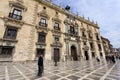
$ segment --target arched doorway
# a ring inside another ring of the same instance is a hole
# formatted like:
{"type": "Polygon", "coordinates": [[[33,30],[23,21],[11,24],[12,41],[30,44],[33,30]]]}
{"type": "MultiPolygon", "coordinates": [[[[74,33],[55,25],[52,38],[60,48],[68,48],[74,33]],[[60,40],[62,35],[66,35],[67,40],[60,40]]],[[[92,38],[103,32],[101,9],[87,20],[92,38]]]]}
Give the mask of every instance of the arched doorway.
{"type": "Polygon", "coordinates": [[[78,60],[76,48],[75,46],[71,46],[71,55],[74,61],[78,60]]]}
{"type": "Polygon", "coordinates": [[[60,60],[60,52],[59,48],[54,48],[54,57],[53,55],[54,61],[55,61],[59,62],[60,60]]]}

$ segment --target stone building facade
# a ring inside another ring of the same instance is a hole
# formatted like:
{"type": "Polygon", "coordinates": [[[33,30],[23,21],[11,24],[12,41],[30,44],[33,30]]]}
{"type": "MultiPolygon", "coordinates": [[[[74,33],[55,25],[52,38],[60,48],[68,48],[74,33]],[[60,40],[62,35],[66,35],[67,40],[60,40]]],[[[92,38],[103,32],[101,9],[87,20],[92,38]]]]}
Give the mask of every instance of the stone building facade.
{"type": "Polygon", "coordinates": [[[72,60],[79,60],[80,58],[88,60],[100,55],[104,58],[105,56],[101,39],[98,24],[79,16],[80,15],[74,14],[73,14],[69,11],[69,7],[65,9],[64,10],[60,4],[60,6],[56,6],[56,5],[52,3],[52,0],[48,1],[42,0],[1,0],[0,5],[0,59],[15,61],[17,61],[36,60],[39,54],[43,54],[46,61],[47,60],[53,60],[57,57],[57,61],[61,61],[65,59],[72,60]]]}
{"type": "Polygon", "coordinates": [[[112,54],[113,52],[113,47],[108,39],[101,36],[102,41],[105,54],[106,55],[112,54]]]}

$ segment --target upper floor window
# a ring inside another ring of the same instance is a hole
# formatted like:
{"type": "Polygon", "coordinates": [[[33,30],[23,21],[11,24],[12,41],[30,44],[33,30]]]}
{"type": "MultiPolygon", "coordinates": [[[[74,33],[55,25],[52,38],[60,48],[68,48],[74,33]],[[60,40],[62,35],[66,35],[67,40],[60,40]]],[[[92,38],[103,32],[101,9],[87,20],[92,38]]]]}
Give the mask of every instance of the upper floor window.
{"type": "Polygon", "coordinates": [[[19,20],[22,20],[22,10],[14,9],[12,13],[9,13],[9,17],[12,18],[19,20]]]}
{"type": "Polygon", "coordinates": [[[98,35],[96,35],[96,39],[99,40],[100,40],[98,35]]]}
{"type": "Polygon", "coordinates": [[[41,32],[40,32],[38,36],[38,42],[43,43],[45,43],[46,35],[45,33],[41,32]]]}
{"type": "Polygon", "coordinates": [[[85,33],[86,32],[82,31],[82,36],[85,37],[86,37],[85,33]]]}
{"type": "Polygon", "coordinates": [[[39,24],[40,26],[47,27],[46,19],[45,18],[41,18],[39,24]]]}
{"type": "Polygon", "coordinates": [[[90,39],[91,38],[93,37],[92,34],[92,33],[88,33],[90,39]]]}
{"type": "Polygon", "coordinates": [[[59,42],[59,36],[55,36],[55,38],[54,36],[55,42],[59,42]]]}
{"type": "Polygon", "coordinates": [[[4,35],[4,38],[11,39],[16,39],[17,33],[17,28],[13,28],[7,27],[4,35]]]}
{"type": "Polygon", "coordinates": [[[73,26],[70,26],[70,33],[74,34],[75,32],[75,30],[73,26]]]}
{"type": "Polygon", "coordinates": [[[59,23],[56,23],[55,21],[54,28],[56,30],[60,30],[59,23]]]}
{"type": "Polygon", "coordinates": [[[102,50],[101,45],[102,44],[98,44],[99,51],[100,50],[102,50]]]}
{"type": "Polygon", "coordinates": [[[91,49],[95,48],[94,47],[92,41],[90,44],[91,49]]]}

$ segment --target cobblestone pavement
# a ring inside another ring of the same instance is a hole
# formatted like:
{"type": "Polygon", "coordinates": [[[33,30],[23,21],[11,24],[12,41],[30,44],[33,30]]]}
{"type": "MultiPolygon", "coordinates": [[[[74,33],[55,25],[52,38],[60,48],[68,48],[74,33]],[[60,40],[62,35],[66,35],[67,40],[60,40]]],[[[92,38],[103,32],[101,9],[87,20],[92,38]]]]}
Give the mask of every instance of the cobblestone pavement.
{"type": "Polygon", "coordinates": [[[37,62],[29,62],[23,63],[7,62],[1,63],[0,61],[0,80],[120,80],[120,60],[118,60],[115,64],[109,63],[108,64],[104,61],[98,62],[96,60],[88,61],[82,60],[80,61],[74,61],[60,62],[59,61],[58,66],[54,66],[54,63],[49,61],[45,61],[44,63],[45,63],[43,76],[41,77],[37,77],[37,62]]]}

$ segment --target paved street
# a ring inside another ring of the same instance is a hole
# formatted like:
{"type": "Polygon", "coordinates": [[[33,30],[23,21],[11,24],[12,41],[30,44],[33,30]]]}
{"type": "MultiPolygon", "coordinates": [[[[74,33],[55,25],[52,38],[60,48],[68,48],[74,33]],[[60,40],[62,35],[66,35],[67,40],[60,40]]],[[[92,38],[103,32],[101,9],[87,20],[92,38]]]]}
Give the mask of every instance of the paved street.
{"type": "Polygon", "coordinates": [[[98,62],[95,60],[91,61],[87,61],[83,60],[85,61],[74,61],[60,62],[59,61],[58,66],[55,67],[53,62],[47,61],[45,63],[44,73],[42,77],[38,77],[36,76],[37,74],[37,62],[29,62],[23,63],[3,62],[5,63],[0,62],[0,80],[120,80],[120,60],[118,60],[115,64],[109,63],[108,64],[104,61],[98,62]]]}

